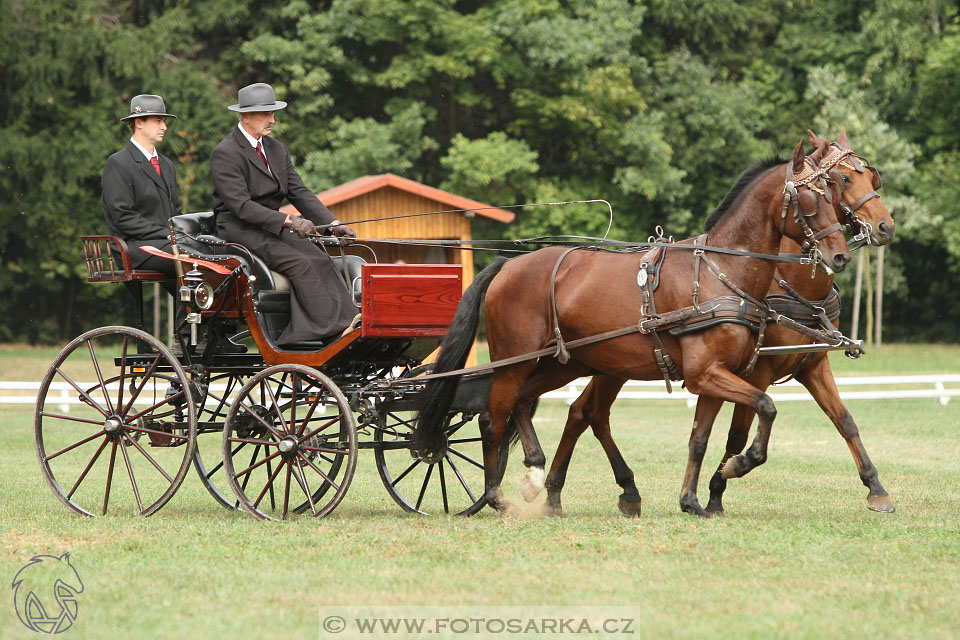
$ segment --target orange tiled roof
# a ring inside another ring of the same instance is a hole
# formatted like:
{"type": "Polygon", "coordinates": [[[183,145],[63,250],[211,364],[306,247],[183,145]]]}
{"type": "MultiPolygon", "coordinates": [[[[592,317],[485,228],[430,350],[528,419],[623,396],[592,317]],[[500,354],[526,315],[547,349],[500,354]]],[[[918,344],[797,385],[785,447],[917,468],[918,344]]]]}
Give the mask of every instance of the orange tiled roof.
{"type": "MultiPolygon", "coordinates": [[[[389,173],[361,177],[319,193],[317,196],[327,207],[357,197],[384,187],[392,187],[429,199],[440,202],[452,209],[462,209],[474,211],[478,215],[505,223],[511,223],[515,217],[514,213],[432,187],[389,173]]],[[[294,205],[287,205],[279,210],[285,213],[296,212],[294,205]]]]}

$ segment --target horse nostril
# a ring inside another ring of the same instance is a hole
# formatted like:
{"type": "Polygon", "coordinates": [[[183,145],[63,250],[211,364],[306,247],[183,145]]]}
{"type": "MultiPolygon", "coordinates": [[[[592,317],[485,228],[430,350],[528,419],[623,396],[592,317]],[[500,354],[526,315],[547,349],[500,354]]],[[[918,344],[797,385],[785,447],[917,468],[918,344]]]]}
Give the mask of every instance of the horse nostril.
{"type": "Polygon", "coordinates": [[[889,238],[893,235],[893,224],[888,224],[884,221],[882,221],[877,225],[877,230],[880,237],[884,239],[889,238]]]}
{"type": "Polygon", "coordinates": [[[839,254],[834,257],[833,261],[834,265],[834,270],[838,272],[843,270],[850,259],[849,255],[839,254]]]}

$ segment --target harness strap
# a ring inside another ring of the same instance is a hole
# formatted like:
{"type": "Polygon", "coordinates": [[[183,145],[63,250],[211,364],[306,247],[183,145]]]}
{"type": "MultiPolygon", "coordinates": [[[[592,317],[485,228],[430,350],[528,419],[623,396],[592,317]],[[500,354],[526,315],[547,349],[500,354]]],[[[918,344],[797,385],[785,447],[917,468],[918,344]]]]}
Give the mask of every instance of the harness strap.
{"type": "Polygon", "coordinates": [[[562,262],[568,254],[578,249],[578,247],[573,247],[568,249],[561,254],[556,263],[552,271],[550,281],[550,300],[554,330],[553,331],[556,342],[555,356],[561,364],[566,364],[569,360],[569,353],[564,343],[560,330],[556,302],[555,287],[557,274],[562,262]]]}

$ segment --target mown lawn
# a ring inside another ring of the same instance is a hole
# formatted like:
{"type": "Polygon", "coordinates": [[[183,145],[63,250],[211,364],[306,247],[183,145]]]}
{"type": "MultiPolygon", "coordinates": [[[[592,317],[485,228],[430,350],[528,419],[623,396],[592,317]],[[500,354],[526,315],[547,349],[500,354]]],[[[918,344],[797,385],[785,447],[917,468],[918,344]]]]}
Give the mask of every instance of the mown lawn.
{"type": "MultiPolygon", "coordinates": [[[[42,480],[33,447],[31,409],[0,406],[0,575],[9,582],[32,555],[69,553],[84,583],[77,622],[63,637],[90,638],[351,637],[321,634],[321,612],[350,605],[458,605],[492,614],[480,605],[557,605],[572,615],[586,605],[625,606],[635,620],[633,637],[801,637],[950,638],[960,636],[960,437],[960,402],[943,406],[929,399],[849,403],[867,447],[898,510],[880,515],[866,509],[866,494],[843,440],[813,403],[781,403],[767,464],[728,486],[725,517],[702,521],[680,512],[677,504],[692,413],[682,402],[618,402],[613,414],[614,433],[636,476],[645,503],[641,519],[623,519],[616,509],[618,491],[600,446],[586,434],[569,470],[563,518],[540,517],[537,504],[524,509],[526,516],[504,519],[487,509],[471,519],[404,515],[383,490],[370,453],[363,452],[347,499],[328,519],[265,523],[217,507],[192,473],[170,503],[149,519],[117,512],[94,520],[71,516],[42,480]]],[[[906,348],[869,367],[873,352],[844,371],[845,375],[957,370],[958,349],[923,347],[922,358],[906,348]]],[[[537,413],[536,427],[550,459],[565,419],[565,404],[546,401],[537,413]]],[[[0,637],[37,637],[17,621],[11,590],[0,610],[0,637]]],[[[729,409],[718,420],[701,483],[701,498],[706,499],[706,476],[720,458],[729,409]]],[[[504,490],[519,504],[520,455],[513,455],[504,490]]]]}

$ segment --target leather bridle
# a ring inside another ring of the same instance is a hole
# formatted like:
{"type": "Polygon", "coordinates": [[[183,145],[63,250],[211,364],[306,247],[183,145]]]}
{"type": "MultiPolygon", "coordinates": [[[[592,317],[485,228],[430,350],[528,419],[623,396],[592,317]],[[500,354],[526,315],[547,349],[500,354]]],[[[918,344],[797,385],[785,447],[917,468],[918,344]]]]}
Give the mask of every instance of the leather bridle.
{"type": "MultiPolygon", "coordinates": [[[[867,169],[872,173],[874,190],[864,195],[850,206],[841,197],[838,207],[845,216],[849,231],[853,236],[850,243],[879,244],[873,232],[872,225],[855,214],[869,200],[880,197],[876,190],[881,187],[881,180],[878,170],[870,165],[868,161],[851,150],[841,147],[836,143],[832,143],[830,152],[821,161],[821,167],[829,171],[838,166],[842,166],[863,174],[867,169]]],[[[841,192],[845,186],[841,180],[841,192]]]]}
{"type": "Polygon", "coordinates": [[[818,196],[822,196],[829,204],[833,204],[834,197],[830,185],[835,185],[842,196],[842,179],[835,167],[828,169],[805,156],[803,165],[799,172],[795,173],[792,159],[786,166],[786,180],[783,190],[784,196],[781,214],[780,233],[784,234],[787,212],[792,204],[794,215],[794,221],[802,228],[805,238],[801,245],[801,251],[809,256],[815,273],[818,263],[822,261],[822,254],[818,247],[820,240],[838,230],[844,229],[842,224],[835,223],[817,232],[813,231],[807,219],[819,213],[820,201],[818,196]],[[813,200],[813,205],[803,208],[802,200],[808,201],[813,200]],[[801,193],[804,188],[809,191],[801,193]],[[811,194],[812,198],[804,197],[811,194]]]}

